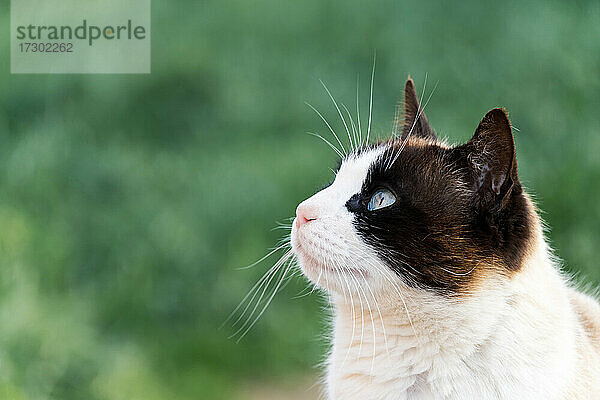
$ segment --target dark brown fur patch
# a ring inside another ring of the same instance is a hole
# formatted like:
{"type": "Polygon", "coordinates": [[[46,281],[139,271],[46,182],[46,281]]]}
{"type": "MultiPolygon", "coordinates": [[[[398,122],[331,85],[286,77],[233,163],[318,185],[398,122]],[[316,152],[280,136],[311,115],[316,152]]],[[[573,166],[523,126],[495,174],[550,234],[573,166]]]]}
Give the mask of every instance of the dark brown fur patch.
{"type": "MultiPolygon", "coordinates": [[[[438,142],[424,115],[419,125],[418,135],[410,135],[377,144],[386,148],[383,156],[372,165],[361,191],[353,196],[345,205],[355,216],[355,226],[362,237],[394,271],[412,285],[448,293],[462,293],[474,288],[477,281],[491,273],[511,274],[520,269],[532,242],[535,213],[519,182],[517,175],[515,150],[509,121],[504,110],[494,109],[484,117],[472,139],[464,145],[448,148],[438,142]],[[367,205],[372,195],[381,188],[389,190],[396,196],[396,202],[391,206],[373,211],[367,211],[367,205]]],[[[413,108],[406,118],[414,118],[413,108]]],[[[404,127],[414,126],[405,121],[404,127]]]]}

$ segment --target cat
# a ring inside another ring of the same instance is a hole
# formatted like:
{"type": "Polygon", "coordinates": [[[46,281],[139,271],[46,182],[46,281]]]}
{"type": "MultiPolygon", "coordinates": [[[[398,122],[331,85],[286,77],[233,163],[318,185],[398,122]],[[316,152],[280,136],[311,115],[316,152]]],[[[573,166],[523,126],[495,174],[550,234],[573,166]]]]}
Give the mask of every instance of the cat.
{"type": "Polygon", "coordinates": [[[332,348],[327,361],[325,385],[328,399],[600,399],[600,306],[591,296],[578,292],[561,272],[545,241],[542,223],[531,200],[519,183],[514,140],[506,110],[495,107],[482,118],[472,138],[465,144],[450,147],[437,138],[420,106],[413,82],[409,77],[405,87],[404,120],[397,122],[401,135],[373,144],[363,144],[344,156],[331,184],[298,205],[291,232],[292,250],[305,276],[327,293],[333,307],[332,348]]]}

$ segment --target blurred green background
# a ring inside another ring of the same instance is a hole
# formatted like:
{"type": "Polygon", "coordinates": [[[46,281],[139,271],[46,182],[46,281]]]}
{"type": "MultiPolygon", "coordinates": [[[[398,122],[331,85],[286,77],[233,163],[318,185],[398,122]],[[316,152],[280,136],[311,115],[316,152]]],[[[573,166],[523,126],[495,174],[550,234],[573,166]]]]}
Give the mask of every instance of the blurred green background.
{"type": "Polygon", "coordinates": [[[294,214],[295,205],[331,179],[337,156],[323,143],[305,132],[316,131],[327,137],[327,128],[303,102],[311,102],[341,132],[342,126],[318,79],[324,79],[338,100],[353,108],[359,76],[363,122],[368,108],[368,88],[374,52],[377,56],[374,90],[373,130],[380,137],[388,135],[408,72],[421,89],[427,73],[429,90],[439,82],[426,110],[433,128],[452,142],[467,140],[486,110],[505,105],[516,128],[520,177],[545,213],[553,246],[570,271],[580,271],[583,282],[600,282],[598,263],[600,208],[600,2],[518,1],[499,2],[345,1],[154,1],[152,7],[152,73],[148,75],[9,75],[9,5],[0,5],[0,19],[6,28],[0,38],[0,138],[0,398],[29,400],[46,399],[205,399],[314,398],[314,390],[306,392],[319,374],[318,366],[326,349],[324,301],[314,295],[293,299],[306,286],[301,278],[292,279],[253,329],[238,343],[228,338],[235,330],[228,324],[218,328],[274,258],[247,270],[235,270],[260,258],[286,231],[270,229],[294,214]]]}

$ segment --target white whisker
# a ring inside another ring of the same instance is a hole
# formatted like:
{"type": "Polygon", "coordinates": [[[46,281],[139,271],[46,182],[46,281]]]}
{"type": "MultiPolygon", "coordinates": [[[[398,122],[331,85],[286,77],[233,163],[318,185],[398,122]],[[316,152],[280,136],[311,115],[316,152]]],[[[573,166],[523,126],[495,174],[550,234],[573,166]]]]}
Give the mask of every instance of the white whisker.
{"type": "Polygon", "coordinates": [[[373,65],[371,77],[370,93],[369,110],[368,130],[367,131],[366,143],[364,144],[368,145],[369,141],[371,127],[372,117],[373,94],[374,75],[375,73],[376,55],[375,53],[373,61],[373,65]]]}
{"type": "Polygon", "coordinates": [[[316,133],[311,132],[307,132],[308,134],[319,138],[322,140],[332,148],[340,158],[344,158],[344,154],[342,154],[337,147],[336,147],[326,139],[320,135],[316,133]]]}
{"type": "Polygon", "coordinates": [[[319,116],[329,129],[330,131],[336,139],[338,143],[343,151],[344,155],[348,154],[344,146],[335,132],[329,123],[319,111],[309,103],[307,102],[306,101],[307,106],[308,106],[319,116]]]}
{"type": "Polygon", "coordinates": [[[362,140],[363,140],[362,136],[362,132],[360,116],[359,97],[359,76],[357,76],[357,81],[356,100],[356,104],[357,120],[357,124],[359,136],[359,141],[362,146],[362,140]]]}
{"type": "Polygon", "coordinates": [[[328,88],[325,83],[321,80],[320,81],[321,83],[324,88],[332,101],[342,121],[348,136],[348,139],[350,143],[351,150],[354,151],[354,147],[352,141],[349,129],[345,119],[336,101],[328,88]]]}
{"type": "Polygon", "coordinates": [[[262,299],[272,280],[277,274],[282,266],[292,257],[292,251],[290,249],[273,265],[253,287],[238,306],[231,314],[229,318],[224,322],[227,322],[239,309],[250,295],[254,292],[254,293],[246,306],[242,312],[232,324],[235,327],[244,316],[250,307],[254,302],[254,300],[259,292],[261,293],[255,305],[244,324],[233,334],[229,338],[235,337],[248,323],[256,311],[262,299]],[[264,286],[262,293],[260,287],[264,286]]]}
{"type": "Polygon", "coordinates": [[[356,127],[352,116],[350,112],[346,106],[342,102],[342,106],[345,110],[350,120],[352,133],[353,140],[354,142],[353,147],[355,150],[359,148],[359,145],[357,136],[356,127]]]}
{"type": "Polygon", "coordinates": [[[254,320],[237,340],[238,343],[256,323],[264,313],[278,291],[287,273],[291,267],[291,261],[287,267],[284,271],[281,278],[264,306],[260,312],[254,320]]]}

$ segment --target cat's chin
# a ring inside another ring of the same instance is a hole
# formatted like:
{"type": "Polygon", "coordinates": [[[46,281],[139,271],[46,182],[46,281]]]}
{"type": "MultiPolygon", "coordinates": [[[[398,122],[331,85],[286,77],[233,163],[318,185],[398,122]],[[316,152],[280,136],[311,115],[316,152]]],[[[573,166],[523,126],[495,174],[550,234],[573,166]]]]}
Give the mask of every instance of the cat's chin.
{"type": "Polygon", "coordinates": [[[341,266],[331,266],[315,257],[300,244],[297,242],[293,244],[293,249],[303,274],[314,284],[326,290],[336,292],[340,292],[348,290],[347,286],[348,282],[352,282],[351,288],[354,288],[360,282],[366,282],[369,277],[369,272],[361,268],[341,266]]]}

